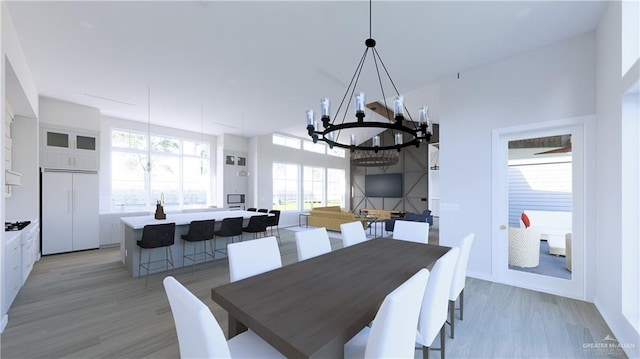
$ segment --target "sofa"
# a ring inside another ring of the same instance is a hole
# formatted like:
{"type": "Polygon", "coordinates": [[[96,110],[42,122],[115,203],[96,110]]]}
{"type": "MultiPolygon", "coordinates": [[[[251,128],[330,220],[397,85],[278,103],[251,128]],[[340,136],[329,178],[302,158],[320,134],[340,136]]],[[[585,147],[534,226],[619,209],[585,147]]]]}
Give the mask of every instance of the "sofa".
{"type": "Polygon", "coordinates": [[[329,206],[327,207],[319,207],[313,208],[308,217],[308,225],[315,227],[325,227],[327,230],[340,231],[340,224],[358,221],[362,221],[364,229],[367,225],[366,222],[357,217],[350,211],[344,211],[338,206],[329,206]]]}
{"type": "Polygon", "coordinates": [[[401,218],[394,218],[385,220],[385,231],[389,232],[393,232],[396,220],[412,221],[423,222],[427,222],[431,226],[433,226],[433,217],[431,214],[431,210],[425,210],[420,214],[408,212],[401,218]]]}

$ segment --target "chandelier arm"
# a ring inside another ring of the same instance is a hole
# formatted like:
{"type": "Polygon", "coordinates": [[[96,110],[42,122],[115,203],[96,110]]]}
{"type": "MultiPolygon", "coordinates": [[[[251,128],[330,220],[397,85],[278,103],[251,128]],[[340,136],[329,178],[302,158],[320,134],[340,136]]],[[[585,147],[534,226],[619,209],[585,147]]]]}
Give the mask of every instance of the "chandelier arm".
{"type": "MultiPolygon", "coordinates": [[[[332,122],[330,123],[334,123],[338,116],[347,97],[355,79],[359,72],[358,70],[362,68],[365,59],[369,48],[365,48],[365,50],[357,66],[349,84],[342,99],[338,108],[336,112],[336,114],[332,122]]],[[[347,108],[351,102],[351,98],[350,98],[348,103],[347,104],[347,108]]],[[[346,112],[349,109],[345,109],[345,115],[346,117],[346,112]]],[[[352,96],[353,92],[353,90],[351,94],[352,96]]],[[[354,84],[354,88],[355,90],[355,86],[354,84]]],[[[343,117],[343,121],[344,123],[344,119],[343,117]]]]}
{"type": "MultiPolygon", "coordinates": [[[[351,93],[349,96],[349,101],[345,110],[343,116],[342,124],[345,124],[346,116],[348,112],[348,107],[350,103],[356,88],[361,73],[364,66],[364,63],[369,50],[367,46],[354,75],[352,78],[353,87],[351,89],[351,93]],[[354,81],[355,78],[355,83],[354,81]]],[[[334,139],[337,142],[341,133],[340,129],[334,139]]],[[[349,90],[349,87],[345,93],[346,97],[349,90]]]]}
{"type": "MultiPolygon", "coordinates": [[[[374,47],[374,52],[377,56],[380,61],[380,62],[394,89],[399,96],[399,92],[385,65],[376,49],[374,47]]],[[[412,118],[411,113],[405,108],[405,109],[410,121],[414,126],[415,128],[415,123],[412,118]]]]}

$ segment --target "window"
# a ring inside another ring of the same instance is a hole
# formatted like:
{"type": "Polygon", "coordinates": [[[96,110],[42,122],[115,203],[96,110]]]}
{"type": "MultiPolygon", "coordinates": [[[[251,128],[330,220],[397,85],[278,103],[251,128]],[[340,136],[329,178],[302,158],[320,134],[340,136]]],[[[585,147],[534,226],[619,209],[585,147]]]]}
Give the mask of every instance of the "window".
{"type": "Polygon", "coordinates": [[[327,171],[327,206],[336,206],[345,207],[345,170],[328,168],[327,171]]]}
{"type": "Polygon", "coordinates": [[[321,143],[314,143],[310,141],[304,141],[303,144],[303,149],[307,151],[318,153],[325,154],[326,147],[327,146],[321,143]]]}
{"type": "Polygon", "coordinates": [[[333,147],[335,148],[329,149],[328,147],[327,152],[327,154],[333,156],[343,158],[345,158],[346,152],[343,148],[333,147]]]}
{"type": "Polygon", "coordinates": [[[276,163],[274,161],[272,174],[273,178],[273,209],[278,209],[282,211],[295,211],[299,210],[299,165],[294,164],[276,163]]]}
{"type": "Polygon", "coordinates": [[[303,210],[310,210],[314,207],[322,206],[324,197],[324,168],[316,167],[311,167],[305,166],[303,169],[303,210]]]}
{"type": "Polygon", "coordinates": [[[131,209],[147,209],[151,207],[159,200],[164,200],[165,206],[174,207],[205,206],[209,201],[210,176],[209,165],[209,144],[205,143],[152,135],[149,143],[147,134],[121,130],[112,130],[112,187],[111,192],[112,206],[131,209]],[[149,161],[151,168],[150,174],[145,170],[149,161]]]}
{"type": "Polygon", "coordinates": [[[291,137],[275,134],[273,134],[272,139],[272,143],[276,145],[284,146],[299,149],[301,148],[301,142],[299,139],[291,137]]]}

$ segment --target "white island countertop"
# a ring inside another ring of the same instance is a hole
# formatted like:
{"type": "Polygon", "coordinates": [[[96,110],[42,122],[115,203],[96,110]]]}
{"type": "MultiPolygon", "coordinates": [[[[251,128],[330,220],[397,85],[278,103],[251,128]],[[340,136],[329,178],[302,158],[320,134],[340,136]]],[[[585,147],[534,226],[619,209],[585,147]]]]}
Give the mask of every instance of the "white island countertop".
{"type": "Polygon", "coordinates": [[[202,212],[180,213],[168,213],[165,220],[156,220],[153,215],[122,217],[121,220],[124,224],[134,229],[142,229],[145,225],[154,224],[174,223],[177,225],[186,225],[195,220],[206,220],[213,219],[217,221],[221,221],[225,218],[238,217],[242,217],[245,219],[258,215],[267,215],[267,213],[247,211],[234,211],[210,211],[202,212]]]}

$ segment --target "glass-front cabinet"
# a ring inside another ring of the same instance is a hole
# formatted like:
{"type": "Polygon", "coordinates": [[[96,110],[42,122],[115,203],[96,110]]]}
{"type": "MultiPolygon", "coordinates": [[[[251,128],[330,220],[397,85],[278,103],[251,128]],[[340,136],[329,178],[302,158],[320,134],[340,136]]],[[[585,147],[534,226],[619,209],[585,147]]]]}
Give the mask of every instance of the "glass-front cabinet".
{"type": "Polygon", "coordinates": [[[56,128],[41,127],[41,154],[40,159],[42,168],[59,169],[85,170],[94,171],[99,170],[99,133],[93,133],[89,131],[81,131],[56,128]]]}

